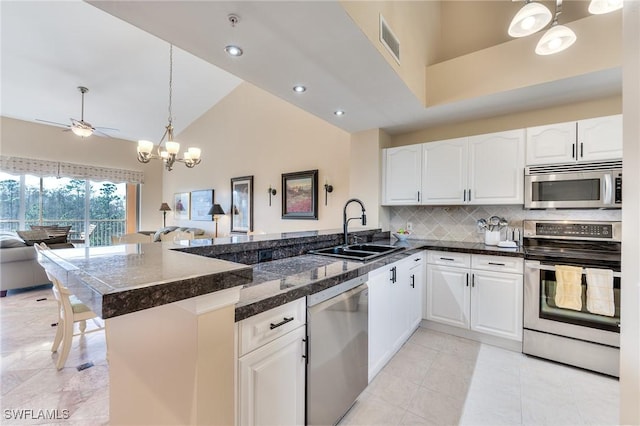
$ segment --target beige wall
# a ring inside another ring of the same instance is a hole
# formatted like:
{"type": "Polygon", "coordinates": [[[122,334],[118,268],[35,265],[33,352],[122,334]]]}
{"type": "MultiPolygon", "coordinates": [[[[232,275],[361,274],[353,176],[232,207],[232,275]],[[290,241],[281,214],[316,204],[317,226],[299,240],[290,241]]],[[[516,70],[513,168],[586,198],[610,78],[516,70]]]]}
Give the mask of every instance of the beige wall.
{"type": "Polygon", "coordinates": [[[341,1],[343,7],[376,48],[419,100],[425,105],[425,66],[433,62],[437,56],[440,34],[440,2],[434,1],[341,1]],[[381,14],[400,43],[400,65],[379,40],[379,18],[381,14]]]}
{"type": "MultiPolygon", "coordinates": [[[[164,172],[163,201],[171,202],[174,193],[213,188],[215,192],[215,200],[228,213],[230,205],[230,178],[254,175],[254,227],[255,231],[274,232],[342,228],[342,208],[349,195],[350,134],[248,83],[243,83],[224,99],[202,116],[176,137],[184,146],[191,145],[202,148],[202,163],[193,169],[187,169],[183,164],[177,164],[172,172],[164,172]],[[281,220],[281,173],[319,169],[319,220],[281,220]],[[334,190],[328,197],[328,203],[326,207],[323,187],[326,178],[334,186],[334,190]],[[268,203],[268,189],[270,185],[277,189],[277,195],[272,198],[272,207],[268,203]]],[[[176,221],[170,212],[167,216],[167,225],[194,226],[213,232],[214,226],[213,222],[191,221],[176,221]]],[[[228,234],[230,229],[230,215],[220,218],[218,230],[219,236],[228,234]]]]}
{"type": "Polygon", "coordinates": [[[559,54],[542,57],[534,53],[538,37],[527,37],[516,39],[488,48],[427,67],[426,72],[426,105],[431,106],[497,93],[613,68],[619,67],[622,63],[621,34],[621,12],[617,11],[606,15],[595,15],[572,22],[571,26],[579,39],[571,48],[559,54]]]}
{"type": "Polygon", "coordinates": [[[623,101],[624,175],[624,183],[623,190],[624,206],[622,214],[623,226],[622,259],[621,336],[621,405],[620,424],[640,424],[640,315],[639,311],[640,303],[640,150],[640,81],[638,77],[640,73],[640,1],[630,1],[626,0],[624,4],[624,34],[623,101]]]}
{"type": "Polygon", "coordinates": [[[161,215],[158,209],[161,203],[162,177],[160,165],[144,165],[138,162],[136,156],[136,143],[120,139],[94,136],[84,139],[77,136],[70,132],[63,132],[61,128],[4,117],[1,117],[1,141],[0,152],[5,155],[92,165],[106,167],[145,171],[145,184],[141,185],[141,209],[140,228],[149,230],[156,229],[162,225],[161,215]]]}
{"type": "Polygon", "coordinates": [[[528,127],[616,114],[622,113],[622,96],[613,96],[606,98],[517,113],[470,121],[428,128],[413,132],[392,136],[391,146],[399,146],[441,140],[460,137],[528,127]]]}

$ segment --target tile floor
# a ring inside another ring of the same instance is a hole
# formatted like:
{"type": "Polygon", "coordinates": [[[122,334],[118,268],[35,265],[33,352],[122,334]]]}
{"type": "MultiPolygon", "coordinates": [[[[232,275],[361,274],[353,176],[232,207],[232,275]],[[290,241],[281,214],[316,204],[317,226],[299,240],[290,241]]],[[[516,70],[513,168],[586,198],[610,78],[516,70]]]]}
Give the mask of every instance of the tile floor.
{"type": "MultiPolygon", "coordinates": [[[[618,424],[618,380],[456,337],[420,328],[410,339],[368,387],[342,421],[341,425],[609,425],[618,424]]],[[[65,368],[57,372],[55,365],[56,355],[49,351],[56,330],[49,325],[56,320],[56,304],[50,289],[42,288],[37,290],[11,293],[0,300],[1,398],[1,424],[40,424],[95,425],[108,424],[108,368],[106,360],[104,333],[94,333],[82,338],[76,337],[65,368]],[[38,410],[48,410],[58,415],[58,420],[36,419],[19,420],[11,418],[15,411],[38,416],[38,410]],[[79,372],[76,367],[87,362],[93,362],[94,366],[79,372]]]]}

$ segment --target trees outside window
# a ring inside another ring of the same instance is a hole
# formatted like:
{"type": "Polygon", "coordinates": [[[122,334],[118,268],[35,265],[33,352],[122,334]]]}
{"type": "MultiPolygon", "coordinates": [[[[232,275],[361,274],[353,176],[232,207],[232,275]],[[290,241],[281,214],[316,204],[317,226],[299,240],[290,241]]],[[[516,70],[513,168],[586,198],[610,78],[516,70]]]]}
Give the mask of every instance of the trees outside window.
{"type": "Polygon", "coordinates": [[[96,225],[88,242],[92,245],[107,245],[111,243],[111,236],[123,234],[126,228],[126,183],[96,182],[67,178],[46,177],[42,178],[30,175],[14,176],[0,172],[0,230],[10,230],[29,229],[29,225],[49,225],[72,226],[72,239],[79,239],[91,225],[96,225]]]}

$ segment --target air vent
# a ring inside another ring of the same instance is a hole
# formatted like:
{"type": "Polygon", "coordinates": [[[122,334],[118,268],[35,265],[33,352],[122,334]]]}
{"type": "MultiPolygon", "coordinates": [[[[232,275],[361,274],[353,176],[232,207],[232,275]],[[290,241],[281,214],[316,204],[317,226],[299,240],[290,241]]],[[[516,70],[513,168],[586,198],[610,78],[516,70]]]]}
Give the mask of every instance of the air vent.
{"type": "Polygon", "coordinates": [[[606,162],[576,163],[548,165],[532,166],[525,168],[525,175],[549,174],[579,172],[589,172],[593,171],[617,169],[622,168],[622,161],[610,161],[606,162]]]}
{"type": "Polygon", "coordinates": [[[380,34],[379,34],[381,43],[384,45],[398,63],[400,65],[400,43],[397,37],[393,33],[390,28],[387,24],[382,15],[380,15],[380,34]]]}

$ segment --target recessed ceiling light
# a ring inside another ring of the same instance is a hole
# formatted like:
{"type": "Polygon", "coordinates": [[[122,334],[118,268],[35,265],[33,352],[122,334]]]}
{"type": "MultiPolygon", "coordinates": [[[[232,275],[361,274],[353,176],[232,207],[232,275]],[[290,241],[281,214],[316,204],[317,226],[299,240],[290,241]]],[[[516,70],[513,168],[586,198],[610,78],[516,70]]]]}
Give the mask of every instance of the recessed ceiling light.
{"type": "Polygon", "coordinates": [[[296,85],[293,87],[293,91],[297,93],[302,93],[306,91],[306,87],[302,85],[296,85]]]}
{"type": "Polygon", "coordinates": [[[231,56],[238,57],[242,55],[243,54],[243,50],[240,47],[232,45],[227,45],[224,50],[231,56]]]}
{"type": "Polygon", "coordinates": [[[346,113],[344,112],[346,111],[338,109],[340,110],[333,111],[335,112],[333,113],[337,116],[342,116],[346,113]]]}

